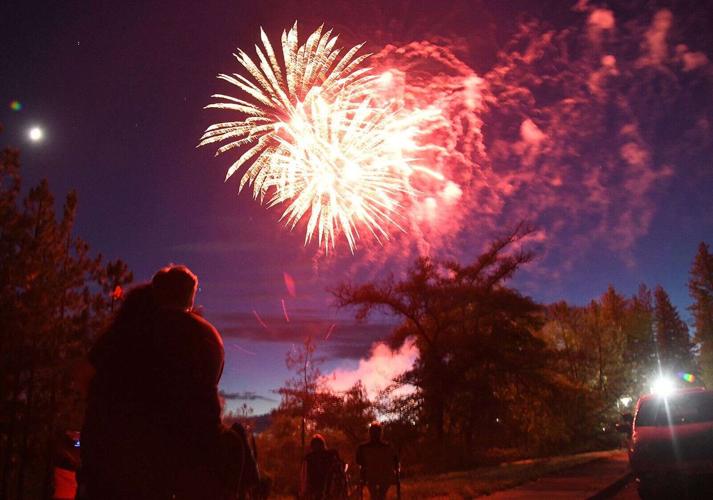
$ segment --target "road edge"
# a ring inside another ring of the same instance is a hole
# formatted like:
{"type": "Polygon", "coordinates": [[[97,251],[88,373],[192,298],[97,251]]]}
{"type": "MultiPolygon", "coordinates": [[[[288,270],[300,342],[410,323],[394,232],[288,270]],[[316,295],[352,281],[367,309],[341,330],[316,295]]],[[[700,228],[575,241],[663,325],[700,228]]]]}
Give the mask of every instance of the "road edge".
{"type": "Polygon", "coordinates": [[[609,498],[625,487],[633,477],[633,473],[631,471],[627,471],[627,473],[623,475],[595,494],[587,498],[587,500],[603,500],[609,498]]]}

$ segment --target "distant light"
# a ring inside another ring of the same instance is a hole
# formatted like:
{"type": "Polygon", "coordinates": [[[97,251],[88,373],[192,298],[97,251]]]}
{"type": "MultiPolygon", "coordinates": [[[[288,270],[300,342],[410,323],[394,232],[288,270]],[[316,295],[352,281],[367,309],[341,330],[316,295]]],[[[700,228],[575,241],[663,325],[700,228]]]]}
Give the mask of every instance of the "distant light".
{"type": "Polygon", "coordinates": [[[675,389],[675,386],[673,380],[667,377],[660,377],[655,380],[651,387],[651,392],[659,396],[666,397],[672,393],[675,389]]]}
{"type": "Polygon", "coordinates": [[[34,127],[29,130],[28,136],[30,140],[34,142],[38,142],[42,140],[44,138],[44,134],[43,130],[39,127],[34,127]]]}
{"type": "Polygon", "coordinates": [[[17,111],[21,111],[23,106],[21,102],[17,100],[12,100],[9,105],[10,109],[17,112],[17,111]]]}
{"type": "Polygon", "coordinates": [[[619,400],[624,407],[628,407],[632,401],[632,398],[630,397],[621,397],[619,400]]]}

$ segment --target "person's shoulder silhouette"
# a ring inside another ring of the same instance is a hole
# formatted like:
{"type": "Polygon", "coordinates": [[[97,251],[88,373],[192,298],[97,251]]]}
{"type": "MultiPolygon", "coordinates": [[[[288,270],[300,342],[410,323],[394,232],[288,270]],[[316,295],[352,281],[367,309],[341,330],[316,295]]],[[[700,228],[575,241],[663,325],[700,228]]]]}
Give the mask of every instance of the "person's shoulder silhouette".
{"type": "Polygon", "coordinates": [[[152,280],[152,285],[157,311],[154,319],[155,341],[161,345],[161,359],[168,376],[177,378],[181,385],[198,383],[217,384],[222,372],[224,352],[222,340],[216,329],[209,322],[199,315],[192,312],[193,304],[198,282],[197,278],[186,266],[169,266],[156,273],[152,280]]]}
{"type": "Polygon", "coordinates": [[[89,360],[94,369],[98,372],[107,369],[116,368],[110,365],[118,362],[125,363],[126,350],[135,348],[134,343],[143,341],[146,334],[146,325],[157,308],[151,284],[142,284],[133,288],[126,293],[124,300],[110,326],[97,340],[89,353],[89,360]]]}

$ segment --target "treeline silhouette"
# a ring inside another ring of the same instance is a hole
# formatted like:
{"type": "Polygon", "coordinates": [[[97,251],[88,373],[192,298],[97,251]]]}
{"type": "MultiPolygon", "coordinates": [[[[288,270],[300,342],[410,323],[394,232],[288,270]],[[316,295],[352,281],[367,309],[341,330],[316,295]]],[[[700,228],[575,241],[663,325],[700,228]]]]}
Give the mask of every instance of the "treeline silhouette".
{"type": "Polygon", "coordinates": [[[507,284],[511,277],[534,256],[521,248],[530,230],[522,224],[467,265],[427,258],[418,259],[402,279],[360,284],[345,283],[332,290],[337,306],[353,309],[358,320],[377,310],[402,320],[387,340],[394,349],[412,340],[418,351],[416,363],[375,401],[370,400],[360,382],[343,394],[329,390],[319,369],[322,359],[312,338],[286,356],[287,365],[295,375],[278,391],[282,396],[281,405],[271,413],[271,424],[258,437],[262,468],[273,477],[275,491],[296,493],[300,458],[303,454],[305,437],[317,431],[344,457],[353,458],[357,443],[365,439],[367,423],[377,415],[384,419],[385,434],[401,455],[405,475],[459,469],[506,460],[548,454],[610,448],[622,444],[615,427],[661,372],[679,378],[680,384],[713,382],[709,351],[713,350],[713,256],[705,243],[700,244],[691,269],[689,285],[695,329],[693,338],[663,287],[641,285],[636,295],[627,298],[611,286],[598,298],[581,307],[562,302],[542,306],[507,284]],[[694,375],[694,382],[685,382],[680,374],[694,375]]]}
{"type": "Polygon", "coordinates": [[[20,177],[19,151],[7,148],[0,155],[0,499],[50,498],[52,491],[52,458],[56,442],[67,429],[80,429],[84,403],[72,383],[72,368],[85,354],[96,335],[103,330],[121,298],[122,288],[132,281],[132,275],[121,260],[105,262],[101,255],[93,255],[86,242],[72,234],[77,208],[77,196],[73,191],[66,196],[59,217],[55,212],[55,200],[45,179],[22,196],[20,177]]]}

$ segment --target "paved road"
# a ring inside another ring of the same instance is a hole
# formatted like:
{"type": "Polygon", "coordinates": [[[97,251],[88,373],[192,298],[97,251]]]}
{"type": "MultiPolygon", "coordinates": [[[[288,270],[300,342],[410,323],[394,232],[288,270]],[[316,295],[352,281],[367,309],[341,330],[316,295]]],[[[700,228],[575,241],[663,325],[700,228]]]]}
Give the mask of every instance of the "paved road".
{"type": "Polygon", "coordinates": [[[506,500],[577,499],[588,499],[617,480],[628,472],[628,459],[625,451],[607,459],[598,460],[542,477],[538,480],[527,483],[515,488],[496,493],[485,498],[489,499],[506,500]]]}
{"type": "MultiPolygon", "coordinates": [[[[670,485],[667,490],[665,484],[660,490],[661,499],[675,498],[678,500],[683,500],[688,499],[692,500],[713,498],[713,492],[709,483],[705,484],[698,484],[688,489],[684,486],[678,486],[670,485]]],[[[637,490],[637,483],[632,479],[625,487],[610,498],[618,500],[639,500],[639,496],[637,490]]]]}
{"type": "Polygon", "coordinates": [[[618,500],[639,500],[639,495],[638,495],[636,482],[632,479],[623,489],[610,498],[618,500]]]}

